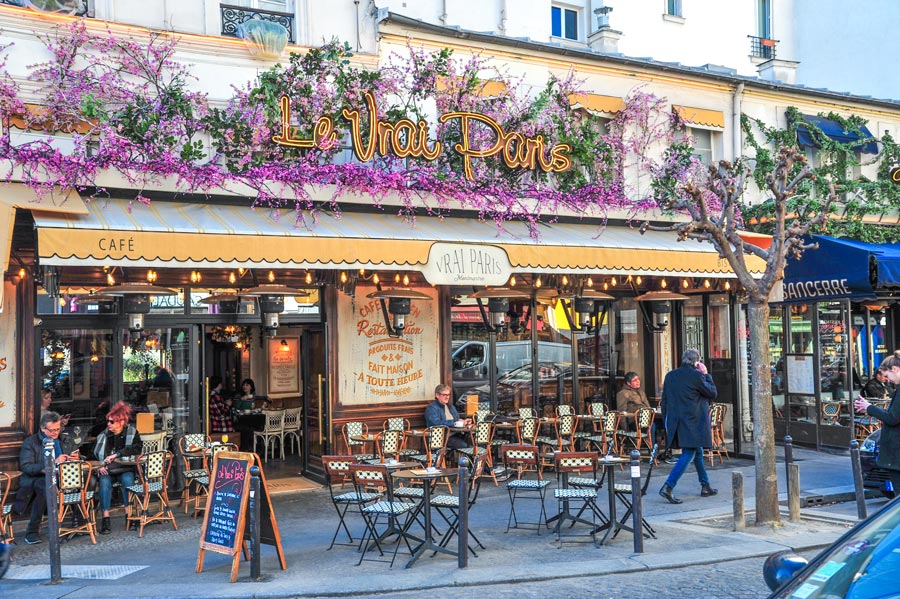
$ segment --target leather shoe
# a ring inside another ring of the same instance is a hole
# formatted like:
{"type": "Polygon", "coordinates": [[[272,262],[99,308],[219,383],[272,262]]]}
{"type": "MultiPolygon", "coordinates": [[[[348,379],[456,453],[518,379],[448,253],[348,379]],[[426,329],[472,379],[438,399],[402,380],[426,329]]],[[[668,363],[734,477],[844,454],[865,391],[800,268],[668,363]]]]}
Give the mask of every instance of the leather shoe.
{"type": "Polygon", "coordinates": [[[106,535],[111,533],[110,517],[102,517],[101,527],[100,534],[106,535]]]}
{"type": "Polygon", "coordinates": [[[716,495],[718,492],[718,490],[713,488],[709,485],[701,485],[701,497],[708,497],[716,495]]]}
{"type": "Polygon", "coordinates": [[[663,485],[658,494],[669,502],[673,504],[681,504],[682,500],[674,496],[673,489],[667,485],[663,485]]]}

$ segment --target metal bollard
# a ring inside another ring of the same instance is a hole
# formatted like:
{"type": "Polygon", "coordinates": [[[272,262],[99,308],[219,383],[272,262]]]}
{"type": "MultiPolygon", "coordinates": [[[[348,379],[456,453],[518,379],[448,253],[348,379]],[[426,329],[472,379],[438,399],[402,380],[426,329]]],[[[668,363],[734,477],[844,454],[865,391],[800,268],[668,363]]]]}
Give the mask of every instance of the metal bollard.
{"type": "Polygon", "coordinates": [[[252,466],[250,470],[250,490],[249,503],[251,535],[251,553],[250,576],[251,580],[256,581],[261,580],[260,531],[260,470],[258,466],[252,466]]]}
{"type": "Polygon", "coordinates": [[[858,516],[860,520],[867,518],[867,509],[865,501],[865,490],[863,485],[860,461],[859,448],[859,442],[853,439],[850,444],[850,448],[851,462],[857,506],[858,516]]]}
{"type": "Polygon", "coordinates": [[[638,450],[632,450],[630,454],[631,460],[631,480],[632,502],[632,518],[634,553],[643,553],[643,526],[641,488],[640,453],[638,450]]]}
{"type": "Polygon", "coordinates": [[[742,471],[732,471],[733,518],[734,531],[741,531],[745,529],[746,523],[744,501],[744,484],[742,471]]]}
{"type": "Polygon", "coordinates": [[[786,491],[789,498],[791,491],[791,483],[789,473],[789,467],[793,462],[793,452],[792,437],[788,435],[784,439],[784,453],[785,465],[786,491]]]}
{"type": "Polygon", "coordinates": [[[45,492],[47,509],[49,552],[51,583],[57,583],[62,581],[58,513],[58,503],[55,479],[56,475],[54,442],[45,436],[43,449],[44,455],[45,492]]]}
{"type": "Polygon", "coordinates": [[[800,474],[799,465],[791,463],[788,467],[788,479],[790,482],[788,497],[789,513],[789,520],[792,522],[800,522],[800,474]]]}
{"type": "Polygon", "coordinates": [[[459,459],[459,472],[458,499],[459,503],[458,530],[458,568],[466,568],[468,564],[468,492],[469,480],[467,464],[467,459],[464,457],[459,459]]]}

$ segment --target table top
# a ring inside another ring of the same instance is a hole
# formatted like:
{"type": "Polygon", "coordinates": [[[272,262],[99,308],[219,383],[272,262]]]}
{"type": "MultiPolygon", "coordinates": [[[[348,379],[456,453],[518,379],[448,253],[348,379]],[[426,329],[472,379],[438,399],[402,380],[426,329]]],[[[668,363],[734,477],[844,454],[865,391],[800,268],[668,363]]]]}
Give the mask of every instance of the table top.
{"type": "Polygon", "coordinates": [[[459,470],[458,468],[449,468],[437,469],[433,472],[428,472],[423,468],[419,469],[413,469],[401,470],[393,473],[393,477],[404,479],[410,479],[425,480],[445,477],[448,476],[455,476],[459,470]]]}
{"type": "Polygon", "coordinates": [[[372,462],[373,465],[378,465],[383,466],[389,470],[401,470],[415,468],[421,465],[417,462],[405,461],[395,461],[387,460],[384,462],[372,462]]]}
{"type": "Polygon", "coordinates": [[[629,458],[617,456],[602,456],[598,461],[598,465],[605,466],[609,466],[625,464],[631,462],[631,459],[629,458]]]}
{"type": "Polygon", "coordinates": [[[10,479],[15,479],[19,478],[22,474],[22,472],[21,471],[13,470],[8,470],[4,471],[0,471],[0,473],[4,474],[9,475],[10,479]]]}
{"type": "Polygon", "coordinates": [[[377,440],[382,436],[378,433],[366,433],[368,434],[356,435],[351,435],[350,439],[354,441],[365,442],[372,442],[377,440]]]}

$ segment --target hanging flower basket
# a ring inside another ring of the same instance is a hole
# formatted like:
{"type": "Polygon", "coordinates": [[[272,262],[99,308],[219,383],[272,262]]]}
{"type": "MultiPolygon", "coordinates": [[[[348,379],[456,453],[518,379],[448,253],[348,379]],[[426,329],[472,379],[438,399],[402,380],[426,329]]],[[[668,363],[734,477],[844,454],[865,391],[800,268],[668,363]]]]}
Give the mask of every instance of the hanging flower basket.
{"type": "Polygon", "coordinates": [[[254,57],[270,59],[276,59],[280,57],[288,41],[288,33],[284,26],[274,22],[258,19],[251,19],[237,26],[237,36],[244,40],[250,52],[254,57]]]}

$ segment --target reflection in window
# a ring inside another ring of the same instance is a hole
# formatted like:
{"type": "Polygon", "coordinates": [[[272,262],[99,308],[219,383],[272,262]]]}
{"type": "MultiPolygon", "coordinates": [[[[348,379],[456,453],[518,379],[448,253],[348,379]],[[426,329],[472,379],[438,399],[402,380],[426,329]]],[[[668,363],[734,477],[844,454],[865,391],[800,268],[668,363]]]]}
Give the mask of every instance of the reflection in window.
{"type": "Polygon", "coordinates": [[[837,425],[852,420],[847,391],[848,380],[847,373],[847,351],[848,337],[844,303],[819,303],[820,380],[822,396],[822,424],[837,425]]]}

